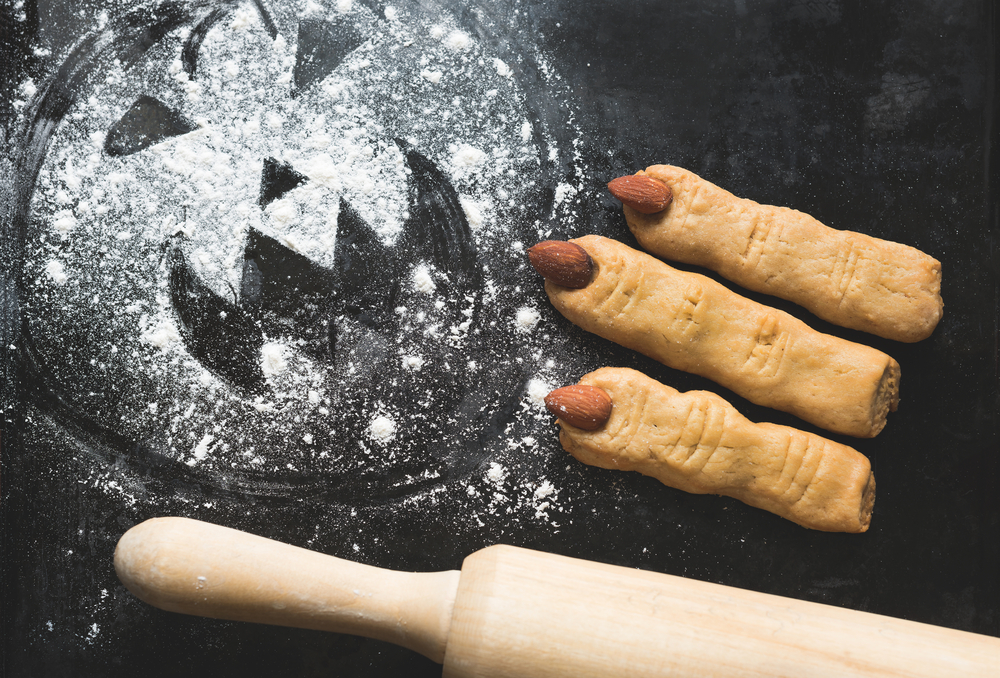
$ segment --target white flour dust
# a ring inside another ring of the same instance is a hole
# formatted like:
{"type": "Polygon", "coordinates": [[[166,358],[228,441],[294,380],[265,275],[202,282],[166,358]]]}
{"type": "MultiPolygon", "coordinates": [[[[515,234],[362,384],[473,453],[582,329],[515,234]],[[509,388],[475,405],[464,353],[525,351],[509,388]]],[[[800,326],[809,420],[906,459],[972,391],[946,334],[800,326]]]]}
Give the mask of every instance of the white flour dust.
{"type": "MultiPolygon", "coordinates": [[[[417,149],[443,171],[455,190],[484,263],[482,296],[457,302],[447,296],[447,275],[420,261],[404,277],[395,316],[400,326],[396,361],[403,379],[460,368],[469,380],[513,368],[531,374],[498,459],[463,482],[470,515],[478,522],[493,511],[551,521],[559,509],[559,489],[547,477],[519,475],[527,458],[554,452],[537,435],[554,436],[542,399],[560,372],[545,348],[549,339],[535,288],[510,287],[499,273],[525,267],[524,245],[507,235],[508,224],[517,220],[541,236],[550,217],[570,214],[579,186],[559,183],[551,215],[530,205],[542,161],[573,158],[578,183],[586,176],[575,147],[560,148],[530,117],[514,67],[446,16],[427,17],[390,5],[379,15],[349,0],[321,4],[311,0],[276,8],[279,35],[273,40],[250,1],[205,34],[193,78],[183,67],[181,51],[190,29],[175,30],[136,65],[107,64],[55,134],[34,195],[26,271],[28,322],[42,353],[62,358],[49,366],[54,380],[104,425],[138,438],[155,434],[176,461],[217,474],[246,471],[342,473],[345,464],[366,470],[407,457],[400,438],[434,412],[433,392],[402,411],[371,402],[363,407],[362,450],[354,460],[327,446],[337,408],[361,402],[365,393],[351,391],[369,368],[360,357],[334,369],[304,349],[294,335],[266,336],[256,360],[268,388],[253,396],[237,390],[189,353],[168,286],[167,244],[179,244],[196,278],[221,299],[237,303],[247,236],[255,230],[321,267],[333,269],[342,200],[351,206],[387,247],[392,247],[409,216],[409,174],[401,142],[417,149]],[[140,96],[153,96],[191,122],[193,129],[128,155],[112,156],[104,151],[108,131],[140,96]],[[358,35],[357,45],[332,72],[302,91],[295,90],[298,24],[307,19],[335,22],[358,35]],[[263,159],[294,168],[303,180],[262,209],[259,203],[263,159]],[[503,336],[480,356],[462,352],[490,331],[503,336]],[[491,316],[501,298],[513,314],[491,316]],[[477,312],[490,321],[477,327],[477,312]]],[[[136,495],[115,472],[95,468],[83,482],[134,503],[136,495]]],[[[531,55],[543,76],[556,88],[558,77],[540,54],[531,55]]],[[[29,80],[19,89],[18,111],[39,89],[29,80]]],[[[410,501],[433,501],[434,489],[411,494],[410,501]]]]}

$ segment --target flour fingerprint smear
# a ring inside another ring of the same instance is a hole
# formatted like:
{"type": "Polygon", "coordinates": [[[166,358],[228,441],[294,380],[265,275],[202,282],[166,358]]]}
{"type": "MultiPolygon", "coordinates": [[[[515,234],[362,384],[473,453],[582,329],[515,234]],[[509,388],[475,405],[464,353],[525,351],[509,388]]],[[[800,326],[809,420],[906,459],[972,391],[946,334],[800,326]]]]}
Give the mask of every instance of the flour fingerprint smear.
{"type": "MultiPolygon", "coordinates": [[[[555,436],[533,385],[565,379],[550,355],[547,321],[523,250],[548,232],[549,220],[572,208],[572,195],[553,160],[573,154],[558,145],[516,76],[529,64],[555,93],[558,80],[537,53],[500,57],[466,23],[407,4],[372,9],[360,2],[299,3],[200,3],[150,13],[163,35],[146,51],[118,45],[146,14],[118,18],[76,47],[75,97],[52,133],[29,206],[23,279],[24,355],[49,394],[37,406],[85,443],[94,459],[90,478],[125,497],[145,496],[150,469],[250,495],[278,496],[294,492],[353,505],[381,502],[421,503],[456,488],[471,513],[516,507],[532,518],[548,518],[557,505],[558,489],[536,471],[517,479],[517,465],[554,449],[537,441],[555,436]],[[101,465],[124,455],[131,464],[101,465]]],[[[42,85],[24,108],[25,126],[37,132],[52,115],[53,92],[42,85]]]]}

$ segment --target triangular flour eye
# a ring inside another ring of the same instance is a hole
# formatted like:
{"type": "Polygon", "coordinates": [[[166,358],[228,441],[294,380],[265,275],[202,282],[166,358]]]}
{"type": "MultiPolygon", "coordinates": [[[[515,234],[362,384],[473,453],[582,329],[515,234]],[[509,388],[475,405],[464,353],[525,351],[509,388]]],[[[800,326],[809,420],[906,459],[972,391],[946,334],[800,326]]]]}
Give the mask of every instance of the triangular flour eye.
{"type": "Polygon", "coordinates": [[[196,126],[177,111],[151,96],[143,95],[138,98],[124,115],[109,129],[105,139],[104,148],[105,152],[112,156],[124,156],[133,154],[171,137],[183,135],[195,130],[196,126]]]}
{"type": "Polygon", "coordinates": [[[293,74],[295,88],[292,95],[300,93],[311,85],[322,80],[336,69],[350,53],[362,43],[362,36],[353,25],[340,22],[336,23],[313,19],[305,19],[299,22],[296,61],[293,74]]]}

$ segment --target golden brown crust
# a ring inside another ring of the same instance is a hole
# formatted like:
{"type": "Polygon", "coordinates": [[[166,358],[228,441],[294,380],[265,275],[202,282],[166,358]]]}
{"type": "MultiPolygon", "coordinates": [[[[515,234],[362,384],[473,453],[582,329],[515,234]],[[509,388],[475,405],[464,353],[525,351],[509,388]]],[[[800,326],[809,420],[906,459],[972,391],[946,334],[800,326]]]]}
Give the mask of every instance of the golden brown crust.
{"type": "Polygon", "coordinates": [[[614,406],[607,424],[597,431],[584,431],[559,420],[562,447],[581,462],[609,469],[637,471],[685,492],[727,495],[812,529],[828,531],[865,532],[869,527],[874,500],[875,484],[868,459],[853,449],[813,434],[778,425],[750,422],[720,396],[702,391],[682,393],[628,368],[602,368],[583,377],[579,383],[601,388],[611,396],[614,406]]]}
{"type": "Polygon", "coordinates": [[[674,368],[704,376],[761,405],[785,411],[828,430],[858,437],[873,437],[884,427],[887,412],[894,409],[898,394],[898,365],[891,357],[873,348],[817,332],[790,315],[742,297],[705,276],[676,270],[661,261],[616,241],[595,235],[573,240],[587,250],[594,262],[594,280],[584,289],[568,289],[546,282],[546,290],[553,304],[566,318],[584,329],[653,358],[674,368]]]}
{"type": "Polygon", "coordinates": [[[642,173],[668,184],[674,199],[664,211],[644,215],[626,206],[624,210],[628,225],[643,248],[660,257],[703,266],[748,289],[772,295],[797,303],[829,322],[902,342],[916,342],[929,336],[944,313],[940,293],[941,263],[915,248],[854,232],[831,229],[807,214],[792,209],[761,204],[738,197],[682,168],[655,164],[642,173]]]}

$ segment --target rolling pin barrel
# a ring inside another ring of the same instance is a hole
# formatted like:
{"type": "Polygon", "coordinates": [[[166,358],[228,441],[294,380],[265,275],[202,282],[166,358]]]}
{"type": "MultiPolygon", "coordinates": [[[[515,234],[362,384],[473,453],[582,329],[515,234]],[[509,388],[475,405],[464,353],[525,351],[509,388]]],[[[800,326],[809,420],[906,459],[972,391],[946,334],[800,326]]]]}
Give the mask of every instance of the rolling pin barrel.
{"type": "Polygon", "coordinates": [[[400,644],[444,664],[445,678],[480,678],[734,677],[967,677],[1000,675],[1000,639],[661,574],[613,566],[507,546],[490,546],[467,557],[460,572],[402,573],[361,565],[228,529],[183,518],[161,518],[138,525],[123,536],[115,553],[115,565],[122,582],[141,599],[163,609],[204,616],[353,633],[400,644]]]}
{"type": "Polygon", "coordinates": [[[605,678],[609,676],[719,678],[834,678],[1000,676],[1000,639],[841,608],[755,592],[663,574],[618,567],[505,546],[494,546],[470,555],[464,562],[444,662],[444,677],[605,678]]]}

